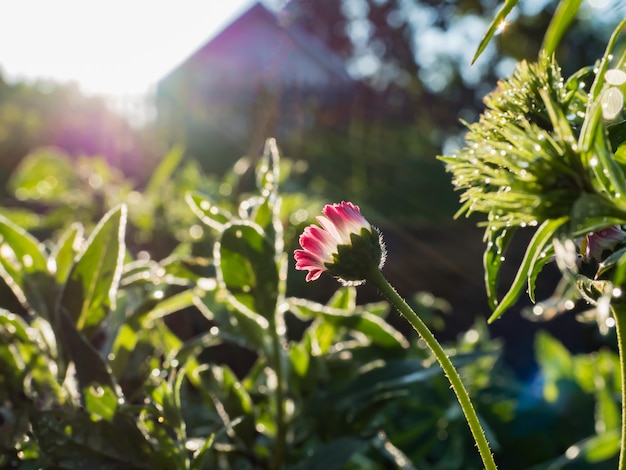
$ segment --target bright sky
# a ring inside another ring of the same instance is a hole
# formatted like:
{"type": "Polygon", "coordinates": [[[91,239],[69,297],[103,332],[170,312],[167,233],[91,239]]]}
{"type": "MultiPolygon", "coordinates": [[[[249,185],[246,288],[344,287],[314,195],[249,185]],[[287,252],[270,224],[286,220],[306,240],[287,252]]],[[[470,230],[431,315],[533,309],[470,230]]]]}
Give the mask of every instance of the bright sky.
{"type": "Polygon", "coordinates": [[[79,82],[82,91],[119,97],[143,94],[150,91],[156,82],[201,46],[252,4],[253,0],[11,0],[3,2],[0,12],[0,73],[8,79],[33,79],[38,78],[79,82]]]}

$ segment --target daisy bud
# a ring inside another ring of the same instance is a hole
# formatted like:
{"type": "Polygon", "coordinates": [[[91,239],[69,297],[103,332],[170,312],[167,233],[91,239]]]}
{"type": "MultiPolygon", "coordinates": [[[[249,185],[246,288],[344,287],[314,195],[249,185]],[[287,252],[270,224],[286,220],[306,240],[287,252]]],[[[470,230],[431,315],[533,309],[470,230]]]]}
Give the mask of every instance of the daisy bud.
{"type": "Polygon", "coordinates": [[[318,279],[323,272],[327,271],[345,285],[357,285],[363,283],[367,278],[372,269],[381,269],[384,263],[386,252],[380,233],[362,216],[359,207],[349,202],[343,202],[339,204],[326,205],[323,210],[323,216],[318,216],[317,220],[320,225],[309,225],[298,239],[302,248],[295,251],[296,269],[309,271],[306,277],[307,282],[318,279]]]}

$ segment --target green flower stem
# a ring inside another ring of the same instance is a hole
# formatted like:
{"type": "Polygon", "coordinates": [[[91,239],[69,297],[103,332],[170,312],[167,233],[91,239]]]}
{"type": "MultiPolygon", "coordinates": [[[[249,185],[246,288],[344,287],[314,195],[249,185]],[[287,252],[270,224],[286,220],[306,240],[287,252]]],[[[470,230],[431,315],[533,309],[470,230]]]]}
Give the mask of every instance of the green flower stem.
{"type": "Polygon", "coordinates": [[[626,306],[621,304],[615,305],[614,303],[611,307],[615,321],[621,374],[621,396],[622,400],[621,421],[621,434],[620,453],[618,470],[626,470],[626,362],[625,358],[626,350],[626,306]]]}
{"type": "Polygon", "coordinates": [[[274,468],[277,470],[284,468],[284,460],[286,445],[285,399],[285,387],[283,370],[282,349],[282,345],[281,336],[278,330],[280,325],[275,321],[270,327],[272,339],[272,352],[276,377],[276,392],[275,396],[276,402],[276,424],[277,428],[275,446],[273,459],[274,463],[274,468]]]}
{"type": "Polygon", "coordinates": [[[367,280],[376,286],[389,301],[409,322],[421,337],[435,356],[445,373],[458,399],[478,448],[485,470],[493,470],[497,468],[483,430],[469,396],[458,373],[442,347],[429,329],[387,280],[379,269],[373,268],[367,280]]]}

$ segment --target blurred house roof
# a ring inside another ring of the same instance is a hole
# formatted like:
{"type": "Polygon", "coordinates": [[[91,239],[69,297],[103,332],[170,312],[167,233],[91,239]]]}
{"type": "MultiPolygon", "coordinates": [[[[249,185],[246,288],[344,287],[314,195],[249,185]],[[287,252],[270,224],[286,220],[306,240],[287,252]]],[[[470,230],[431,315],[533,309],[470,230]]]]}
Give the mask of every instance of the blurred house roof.
{"type": "Polygon", "coordinates": [[[190,81],[206,86],[213,83],[227,84],[234,89],[262,85],[271,90],[297,87],[314,88],[345,88],[355,84],[347,72],[343,60],[327,47],[317,38],[296,24],[290,24],[287,18],[280,13],[276,14],[267,9],[262,3],[256,3],[192,55],[160,82],[160,88],[174,77],[181,75],[200,75],[190,81]]]}

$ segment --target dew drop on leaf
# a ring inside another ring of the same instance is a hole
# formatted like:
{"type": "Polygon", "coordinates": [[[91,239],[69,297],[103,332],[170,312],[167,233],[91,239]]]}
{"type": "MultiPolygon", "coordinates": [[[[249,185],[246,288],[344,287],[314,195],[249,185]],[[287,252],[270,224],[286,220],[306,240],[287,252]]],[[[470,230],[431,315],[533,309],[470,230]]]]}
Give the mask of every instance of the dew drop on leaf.
{"type": "Polygon", "coordinates": [[[602,113],[603,117],[607,120],[612,120],[620,113],[624,106],[624,98],[623,94],[619,88],[611,87],[604,91],[601,102],[602,109],[602,113]]]}

